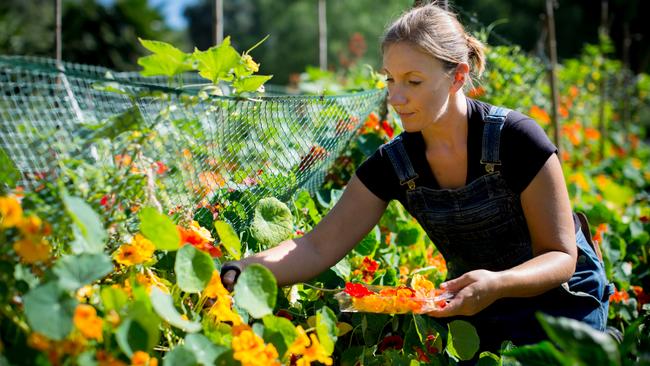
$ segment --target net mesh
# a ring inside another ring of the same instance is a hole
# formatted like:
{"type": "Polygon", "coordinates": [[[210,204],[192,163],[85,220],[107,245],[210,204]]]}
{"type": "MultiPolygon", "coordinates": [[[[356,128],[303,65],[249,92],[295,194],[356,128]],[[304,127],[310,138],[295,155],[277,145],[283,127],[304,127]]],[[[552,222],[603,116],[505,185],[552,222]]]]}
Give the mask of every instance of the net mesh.
{"type": "Polygon", "coordinates": [[[315,192],[321,185],[327,169],[346,146],[370,112],[379,108],[385,97],[385,91],[375,90],[335,96],[282,95],[277,87],[264,94],[246,98],[203,96],[194,85],[205,82],[198,75],[183,76],[182,87],[169,87],[165,78],[144,78],[135,73],[118,73],[101,67],[64,63],[59,65],[52,59],[1,56],[0,61],[0,145],[22,174],[18,184],[28,189],[37,189],[42,182],[61,176],[71,179],[83,173],[73,171],[83,163],[97,170],[117,171],[119,178],[111,181],[91,180],[92,184],[102,184],[110,197],[129,195],[124,191],[135,179],[147,189],[129,200],[156,206],[167,211],[211,207],[213,211],[236,205],[229,218],[234,225],[244,225],[249,221],[256,202],[265,197],[273,196],[285,201],[301,187],[315,192]]]}

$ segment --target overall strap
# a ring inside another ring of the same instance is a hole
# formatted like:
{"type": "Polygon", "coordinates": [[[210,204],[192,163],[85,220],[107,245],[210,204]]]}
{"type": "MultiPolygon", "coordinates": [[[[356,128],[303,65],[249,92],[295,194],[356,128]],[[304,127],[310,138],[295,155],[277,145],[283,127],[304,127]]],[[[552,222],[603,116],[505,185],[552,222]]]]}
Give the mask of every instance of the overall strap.
{"type": "Polygon", "coordinates": [[[415,188],[415,181],[419,176],[415,172],[402,141],[402,137],[401,134],[383,146],[382,148],[387,154],[396,173],[401,185],[408,185],[408,189],[411,190],[415,188]]]}
{"type": "Polygon", "coordinates": [[[484,122],[485,122],[483,134],[481,163],[485,166],[486,172],[490,173],[494,172],[494,167],[501,164],[499,156],[500,138],[501,132],[508,114],[511,110],[507,108],[492,106],[489,113],[485,118],[484,122]]]}

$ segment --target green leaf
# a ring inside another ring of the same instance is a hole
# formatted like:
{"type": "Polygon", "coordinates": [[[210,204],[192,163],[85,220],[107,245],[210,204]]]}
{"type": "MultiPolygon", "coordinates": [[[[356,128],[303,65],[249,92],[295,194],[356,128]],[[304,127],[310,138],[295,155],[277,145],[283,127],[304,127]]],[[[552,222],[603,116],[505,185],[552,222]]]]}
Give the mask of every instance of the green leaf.
{"type": "Polygon", "coordinates": [[[190,334],[186,336],[184,347],[188,350],[192,352],[197,362],[203,365],[213,365],[217,358],[222,354],[227,351],[226,347],[215,345],[206,337],[200,334],[190,334]]]}
{"type": "Polygon", "coordinates": [[[220,45],[212,47],[205,51],[195,50],[192,56],[198,63],[198,70],[200,75],[216,84],[221,80],[229,81],[232,77],[232,70],[239,65],[241,57],[237,51],[230,45],[230,37],[226,37],[220,45]]]}
{"type": "Polygon", "coordinates": [[[199,362],[193,351],[189,349],[184,345],[178,345],[171,350],[171,351],[166,353],[165,357],[163,359],[163,366],[194,366],[200,363],[199,362]]]}
{"type": "Polygon", "coordinates": [[[193,293],[197,293],[203,290],[211,279],[215,266],[211,258],[208,254],[197,249],[190,245],[185,245],[177,252],[174,269],[177,277],[177,283],[180,289],[186,292],[193,293]]]}
{"type": "Polygon", "coordinates": [[[263,337],[266,343],[271,343],[275,346],[281,360],[289,347],[295,340],[297,337],[296,328],[288,319],[271,315],[266,315],[263,319],[264,328],[263,337]]]}
{"type": "Polygon", "coordinates": [[[106,120],[102,120],[99,124],[85,126],[93,130],[86,138],[91,141],[95,139],[102,138],[114,139],[123,132],[140,130],[143,128],[144,120],[138,107],[134,106],[106,120]]]}
{"type": "Polygon", "coordinates": [[[214,226],[221,241],[221,244],[226,250],[235,260],[239,260],[241,257],[241,243],[239,238],[236,232],[232,226],[227,222],[219,220],[214,222],[214,226]]]}
{"type": "Polygon", "coordinates": [[[128,296],[126,292],[120,288],[108,287],[103,287],[100,292],[100,296],[103,304],[106,311],[114,310],[118,312],[127,304],[128,300],[128,296]]]}
{"type": "Polygon", "coordinates": [[[140,73],[144,76],[155,76],[159,75],[171,77],[180,74],[184,72],[193,70],[191,56],[183,52],[170,44],[161,41],[145,40],[139,38],[140,43],[147,49],[155,54],[139,58],[137,63],[144,68],[140,73]]]}
{"type": "Polygon", "coordinates": [[[0,148],[0,184],[5,184],[10,187],[14,187],[20,178],[20,173],[12,160],[2,148],[0,148]]]}
{"type": "Polygon", "coordinates": [[[274,76],[270,75],[252,75],[236,79],[233,84],[236,93],[251,92],[255,92],[267,81],[269,80],[274,76]]]}
{"type": "Polygon", "coordinates": [[[244,269],[240,275],[235,286],[235,293],[234,297],[237,305],[247,311],[252,316],[258,319],[272,313],[276,300],[278,290],[276,280],[270,270],[263,266],[258,264],[252,264],[244,269]]]}
{"type": "Polygon", "coordinates": [[[469,322],[461,320],[454,320],[448,324],[449,331],[447,341],[447,352],[452,356],[461,360],[471,360],[479,348],[479,338],[475,328],[469,322]]]}
{"type": "Polygon", "coordinates": [[[543,341],[537,344],[522,346],[502,352],[503,356],[508,356],[513,358],[525,365],[536,366],[559,365],[573,365],[575,360],[569,359],[560,352],[553,344],[548,341],[543,341]]]}
{"type": "Polygon", "coordinates": [[[501,366],[500,357],[490,352],[485,351],[487,352],[482,352],[479,357],[479,362],[478,360],[477,366],[501,366]]]}
{"type": "Polygon", "coordinates": [[[186,332],[190,332],[191,333],[201,331],[201,324],[197,322],[193,322],[182,318],[181,314],[177,310],[174,306],[172,296],[165,293],[157,287],[153,286],[150,295],[152,305],[157,314],[164,320],[170,324],[186,332]]]}
{"type": "Polygon", "coordinates": [[[363,256],[373,256],[375,252],[378,247],[381,240],[381,233],[379,227],[375,226],[359,243],[355,246],[354,251],[363,256]]]}
{"type": "Polygon", "coordinates": [[[260,200],[256,206],[251,228],[251,233],[254,238],[264,246],[268,246],[275,245],[282,241],[291,237],[293,230],[293,218],[291,212],[287,206],[276,198],[271,197],[260,200]]]}
{"type": "Polygon", "coordinates": [[[316,329],[319,340],[327,355],[331,355],[334,350],[334,346],[337,339],[338,330],[336,326],[337,320],[336,316],[333,311],[326,306],[325,306],[319,310],[316,315],[316,329]]]}
{"type": "Polygon", "coordinates": [[[156,209],[150,207],[146,207],[141,209],[139,213],[140,223],[140,232],[155,245],[157,249],[172,251],[179,249],[181,238],[176,226],[170,218],[163,214],[159,213],[156,209]]]}
{"type": "Polygon", "coordinates": [[[56,282],[50,282],[35,288],[28,292],[23,298],[25,313],[28,322],[33,331],[40,333],[53,340],[62,340],[69,334],[73,327],[72,320],[77,303],[77,301],[69,296],[57,286],[56,282]]]}
{"type": "Polygon", "coordinates": [[[409,246],[416,243],[420,237],[421,233],[420,227],[416,224],[409,221],[404,221],[402,222],[398,222],[398,229],[397,236],[395,241],[396,245],[401,246],[409,246]]]}
{"type": "Polygon", "coordinates": [[[321,220],[321,216],[316,206],[315,201],[311,197],[307,190],[301,190],[296,196],[294,203],[298,210],[306,211],[313,223],[313,224],[317,224],[321,220]]]}
{"type": "Polygon", "coordinates": [[[132,356],[134,352],[139,350],[150,353],[160,340],[160,319],[144,301],[140,300],[135,302],[132,306],[127,316],[117,329],[116,334],[116,340],[121,349],[128,357],[132,356]]]}
{"type": "Polygon", "coordinates": [[[106,253],[84,253],[77,255],[67,255],[58,260],[52,271],[57,275],[61,288],[74,291],[82,287],[102,278],[113,270],[113,266],[111,258],[106,253]]]}
{"type": "Polygon", "coordinates": [[[351,265],[349,261],[349,260],[344,257],[337,264],[330,268],[337,276],[344,280],[348,279],[351,273],[351,265]]]}
{"type": "Polygon", "coordinates": [[[616,342],[606,333],[597,331],[585,323],[572,319],[560,317],[553,317],[538,312],[537,317],[550,339],[561,348],[564,354],[572,356],[588,365],[620,365],[621,363],[619,352],[616,342]]]}
{"type": "Polygon", "coordinates": [[[76,226],[77,232],[75,244],[72,247],[73,252],[77,254],[82,253],[99,253],[103,252],[107,234],[103,226],[99,217],[87,203],[80,198],[70,196],[64,192],[62,197],[66,210],[76,226]]]}

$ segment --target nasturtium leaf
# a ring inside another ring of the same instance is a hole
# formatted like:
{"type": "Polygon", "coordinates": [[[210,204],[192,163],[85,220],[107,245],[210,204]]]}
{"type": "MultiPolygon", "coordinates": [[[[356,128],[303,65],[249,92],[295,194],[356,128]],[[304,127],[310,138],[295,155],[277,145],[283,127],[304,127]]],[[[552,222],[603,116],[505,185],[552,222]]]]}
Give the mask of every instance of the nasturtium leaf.
{"type": "Polygon", "coordinates": [[[303,190],[297,193],[295,198],[294,203],[297,209],[306,211],[308,215],[311,219],[314,224],[316,224],[321,220],[321,216],[316,206],[315,201],[311,197],[307,190],[303,190]]]}
{"type": "Polygon", "coordinates": [[[137,300],[130,308],[127,316],[121,323],[116,332],[116,340],[121,349],[127,356],[131,357],[135,351],[139,350],[150,353],[160,340],[160,319],[147,303],[142,300],[137,300]]]}
{"type": "Polygon", "coordinates": [[[468,360],[472,359],[479,348],[479,338],[475,328],[469,322],[461,320],[454,320],[448,324],[449,333],[448,334],[447,352],[452,356],[461,360],[468,360]]]}
{"type": "Polygon", "coordinates": [[[150,295],[151,301],[153,308],[160,317],[168,323],[186,332],[193,333],[201,330],[201,324],[197,322],[194,322],[184,319],[174,306],[172,296],[165,293],[157,287],[153,286],[150,295]]]}
{"type": "Polygon", "coordinates": [[[543,341],[537,344],[521,346],[502,352],[502,356],[516,359],[520,364],[534,366],[561,365],[570,365],[575,364],[569,359],[561,353],[550,341],[543,341]]]}
{"type": "Polygon", "coordinates": [[[63,194],[63,201],[69,216],[76,225],[76,234],[75,243],[72,247],[74,253],[99,253],[103,252],[107,234],[98,215],[93,210],[89,205],[80,198],[71,196],[67,194],[63,194]]]}
{"type": "Polygon", "coordinates": [[[500,357],[493,353],[486,351],[482,352],[479,356],[479,360],[477,364],[477,366],[501,366],[500,357]]]}
{"type": "Polygon", "coordinates": [[[25,315],[32,330],[42,334],[48,338],[54,340],[62,340],[69,334],[73,326],[72,320],[77,303],[77,301],[69,296],[54,282],[50,282],[37,287],[29,291],[23,298],[25,315]]]}
{"type": "Polygon", "coordinates": [[[348,279],[351,273],[351,265],[348,259],[344,257],[337,264],[330,268],[338,277],[344,280],[348,279]]]}
{"type": "Polygon", "coordinates": [[[326,353],[329,355],[334,351],[334,346],[336,342],[338,333],[336,316],[333,311],[326,306],[325,306],[319,310],[316,315],[316,329],[318,338],[326,353]]]}
{"type": "Polygon", "coordinates": [[[258,319],[272,313],[275,306],[277,293],[277,282],[270,270],[263,266],[258,264],[252,264],[244,269],[240,275],[235,286],[235,293],[234,297],[237,305],[247,311],[253,317],[258,319]]]}
{"type": "Polygon", "coordinates": [[[619,351],[616,343],[612,337],[605,333],[596,330],[584,323],[573,319],[558,317],[553,317],[538,312],[537,317],[550,339],[552,341],[559,346],[564,354],[572,356],[588,365],[620,365],[620,360],[619,351]]]}
{"type": "Polygon", "coordinates": [[[232,226],[227,222],[218,220],[214,222],[214,226],[221,241],[221,244],[226,250],[235,260],[239,260],[241,257],[241,242],[236,232],[232,226]]]}
{"type": "Polygon", "coordinates": [[[337,331],[337,336],[340,337],[344,335],[353,330],[353,326],[348,323],[344,322],[340,322],[336,324],[338,332],[337,331]]]}
{"type": "Polygon", "coordinates": [[[202,365],[210,365],[206,364],[199,363],[199,361],[192,350],[188,349],[185,345],[178,345],[170,351],[166,353],[163,359],[163,366],[195,366],[199,364],[202,365]]]}
{"type": "Polygon", "coordinates": [[[236,93],[250,92],[254,92],[258,90],[264,83],[272,78],[272,75],[251,75],[236,79],[233,83],[234,88],[236,93]]]}
{"type": "Polygon", "coordinates": [[[402,222],[398,223],[398,229],[397,236],[395,242],[398,246],[408,246],[416,243],[420,237],[421,233],[419,226],[414,223],[407,221],[402,222]]]}
{"type": "Polygon", "coordinates": [[[193,293],[197,293],[203,290],[211,279],[215,266],[211,258],[208,254],[197,249],[190,245],[184,245],[178,252],[176,256],[174,269],[175,271],[179,288],[185,292],[193,293]]]}
{"type": "Polygon", "coordinates": [[[113,266],[111,258],[106,253],[83,253],[78,255],[67,255],[58,260],[53,268],[53,272],[57,275],[60,287],[69,290],[76,290],[82,287],[102,278],[113,270],[113,266]]]}
{"type": "Polygon", "coordinates": [[[170,218],[151,207],[146,207],[141,209],[139,213],[140,222],[140,230],[142,234],[154,244],[157,249],[164,250],[173,251],[178,249],[180,245],[180,235],[176,226],[170,218]]]}
{"type": "Polygon", "coordinates": [[[275,245],[282,241],[291,237],[293,230],[293,218],[290,209],[283,203],[275,198],[271,197],[260,200],[255,208],[254,217],[252,221],[251,233],[254,238],[264,246],[270,246],[275,245]]]}
{"type": "Polygon", "coordinates": [[[201,334],[194,333],[192,334],[188,334],[185,338],[185,342],[184,347],[192,352],[198,363],[204,365],[214,365],[215,361],[222,353],[226,352],[227,348],[213,344],[208,338],[201,334]]]}
{"type": "Polygon", "coordinates": [[[270,314],[263,317],[263,322],[264,326],[263,337],[266,343],[272,343],[275,347],[281,359],[290,346],[297,337],[296,328],[288,319],[275,316],[270,314]]]}
{"type": "Polygon", "coordinates": [[[20,178],[20,173],[14,163],[9,157],[4,150],[5,149],[0,148],[0,184],[5,184],[10,187],[14,187],[20,178]]]}
{"type": "Polygon", "coordinates": [[[226,37],[221,44],[212,47],[205,51],[195,50],[192,56],[198,63],[197,69],[200,75],[216,84],[221,80],[229,81],[232,77],[232,70],[239,65],[241,57],[237,51],[230,45],[230,37],[226,37]]]}
{"type": "Polygon", "coordinates": [[[103,304],[106,311],[114,310],[118,312],[127,304],[128,300],[128,295],[125,291],[120,288],[106,286],[101,289],[100,294],[101,299],[103,304]]]}
{"type": "Polygon", "coordinates": [[[373,256],[375,252],[379,245],[381,238],[380,227],[376,226],[355,246],[354,251],[363,256],[373,256]]]}
{"type": "Polygon", "coordinates": [[[178,49],[170,44],[161,41],[145,40],[139,38],[140,43],[154,54],[139,58],[137,63],[144,68],[140,73],[144,76],[155,76],[159,75],[171,77],[193,69],[191,56],[178,49]]]}

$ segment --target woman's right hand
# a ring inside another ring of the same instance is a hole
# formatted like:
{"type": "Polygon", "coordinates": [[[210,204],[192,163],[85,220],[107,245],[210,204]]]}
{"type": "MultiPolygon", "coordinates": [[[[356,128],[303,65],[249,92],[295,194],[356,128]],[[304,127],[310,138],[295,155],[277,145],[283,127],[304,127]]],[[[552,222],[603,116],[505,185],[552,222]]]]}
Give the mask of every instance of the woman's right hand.
{"type": "Polygon", "coordinates": [[[222,283],[225,288],[229,291],[232,292],[234,288],[236,277],[236,271],[232,270],[229,270],[222,274],[222,283]]]}

